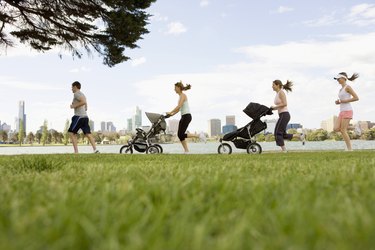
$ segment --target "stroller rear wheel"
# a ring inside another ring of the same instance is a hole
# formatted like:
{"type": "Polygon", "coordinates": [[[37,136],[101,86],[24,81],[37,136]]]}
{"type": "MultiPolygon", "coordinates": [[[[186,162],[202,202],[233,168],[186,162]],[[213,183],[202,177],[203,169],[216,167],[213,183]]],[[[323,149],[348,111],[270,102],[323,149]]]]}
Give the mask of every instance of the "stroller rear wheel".
{"type": "Polygon", "coordinates": [[[249,144],[247,147],[247,153],[250,154],[261,154],[262,150],[262,148],[259,144],[254,142],[254,143],[249,144]]]}
{"type": "Polygon", "coordinates": [[[219,145],[218,149],[218,153],[221,154],[231,154],[232,152],[232,147],[227,143],[223,143],[219,145]]]}
{"type": "Polygon", "coordinates": [[[157,147],[158,147],[160,155],[161,154],[163,153],[163,149],[161,145],[157,144],[152,144],[157,147]]]}
{"type": "Polygon", "coordinates": [[[120,154],[133,154],[133,150],[131,146],[129,145],[125,145],[121,147],[120,150],[120,154]]]}
{"type": "Polygon", "coordinates": [[[146,153],[149,154],[159,154],[160,152],[159,147],[155,145],[153,145],[149,146],[146,150],[146,153]]]}

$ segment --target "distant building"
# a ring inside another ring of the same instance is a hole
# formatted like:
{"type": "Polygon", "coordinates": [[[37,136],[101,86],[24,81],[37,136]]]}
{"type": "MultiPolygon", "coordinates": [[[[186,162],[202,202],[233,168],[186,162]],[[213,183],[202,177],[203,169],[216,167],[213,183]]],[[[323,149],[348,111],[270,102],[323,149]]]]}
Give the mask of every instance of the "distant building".
{"type": "Polygon", "coordinates": [[[333,116],[329,118],[328,119],[321,122],[321,127],[322,129],[327,131],[328,132],[332,132],[334,129],[334,125],[337,119],[337,116],[333,116]]]}
{"type": "Polygon", "coordinates": [[[288,124],[286,129],[288,130],[289,129],[300,129],[301,128],[302,130],[303,126],[301,124],[295,123],[290,123],[288,124]]]}
{"type": "Polygon", "coordinates": [[[264,120],[265,123],[266,121],[267,126],[266,130],[263,132],[266,134],[273,134],[276,126],[277,121],[276,119],[273,119],[269,120],[264,120]]]}
{"type": "Polygon", "coordinates": [[[107,124],[106,129],[107,127],[106,131],[111,132],[116,132],[116,128],[113,123],[114,122],[107,122],[107,124]]]}
{"type": "Polygon", "coordinates": [[[237,130],[237,126],[233,125],[224,125],[222,128],[222,133],[225,134],[232,132],[237,130]]]}
{"type": "Polygon", "coordinates": [[[101,132],[106,132],[106,122],[102,121],[101,124],[101,132]]]}
{"type": "Polygon", "coordinates": [[[94,125],[94,121],[90,120],[89,123],[90,128],[91,132],[92,132],[96,131],[93,129],[95,128],[94,125]]]}
{"type": "Polygon", "coordinates": [[[133,115],[132,124],[132,130],[136,130],[135,129],[142,126],[142,112],[137,105],[136,110],[136,112],[134,116],[133,115]]]}
{"type": "Polygon", "coordinates": [[[226,117],[226,125],[236,125],[235,120],[235,116],[233,115],[229,115],[227,116],[226,117]]]}
{"type": "Polygon", "coordinates": [[[11,131],[11,126],[5,123],[1,124],[0,125],[0,132],[2,130],[7,132],[11,131]]]}
{"type": "Polygon", "coordinates": [[[132,123],[132,118],[128,118],[130,119],[127,119],[127,131],[131,132],[132,130],[133,132],[133,125],[132,127],[133,121],[132,123]]]}
{"type": "Polygon", "coordinates": [[[20,125],[22,121],[23,129],[23,130],[26,134],[26,121],[25,106],[25,102],[23,101],[19,101],[19,109],[18,118],[16,122],[16,132],[19,132],[20,128],[20,125]]]}
{"type": "Polygon", "coordinates": [[[219,119],[210,119],[208,122],[208,135],[211,137],[217,136],[221,134],[221,120],[219,119]]]}
{"type": "Polygon", "coordinates": [[[169,120],[168,121],[168,132],[172,134],[177,134],[178,130],[179,122],[179,120],[175,119],[171,119],[169,120]]]}

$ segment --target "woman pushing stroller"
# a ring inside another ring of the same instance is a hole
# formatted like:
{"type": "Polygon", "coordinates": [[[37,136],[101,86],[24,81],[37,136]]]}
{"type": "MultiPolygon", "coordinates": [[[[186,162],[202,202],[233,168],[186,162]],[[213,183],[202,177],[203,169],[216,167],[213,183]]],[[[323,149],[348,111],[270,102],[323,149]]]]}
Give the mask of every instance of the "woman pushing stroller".
{"type": "Polygon", "coordinates": [[[178,131],[178,137],[183,147],[185,155],[189,153],[189,151],[187,143],[185,139],[188,138],[199,138],[204,141],[205,141],[205,137],[203,133],[200,134],[202,135],[192,134],[186,133],[188,126],[190,123],[192,119],[189,106],[188,99],[186,95],[183,91],[185,91],[191,89],[191,85],[189,84],[185,85],[180,81],[176,83],[175,84],[175,89],[174,87],[175,92],[179,95],[179,99],[178,104],[171,112],[167,112],[168,115],[172,116],[179,112],[181,112],[181,118],[179,122],[178,131]]]}

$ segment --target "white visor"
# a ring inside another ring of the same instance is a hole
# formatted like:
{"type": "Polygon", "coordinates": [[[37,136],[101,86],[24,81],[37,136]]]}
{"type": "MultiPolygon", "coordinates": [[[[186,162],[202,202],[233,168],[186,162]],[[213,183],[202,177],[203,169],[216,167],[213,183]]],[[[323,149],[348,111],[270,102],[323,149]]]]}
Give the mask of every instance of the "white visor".
{"type": "Polygon", "coordinates": [[[335,76],[334,79],[336,80],[340,78],[344,78],[344,79],[348,80],[346,76],[341,74],[339,74],[335,76]]]}

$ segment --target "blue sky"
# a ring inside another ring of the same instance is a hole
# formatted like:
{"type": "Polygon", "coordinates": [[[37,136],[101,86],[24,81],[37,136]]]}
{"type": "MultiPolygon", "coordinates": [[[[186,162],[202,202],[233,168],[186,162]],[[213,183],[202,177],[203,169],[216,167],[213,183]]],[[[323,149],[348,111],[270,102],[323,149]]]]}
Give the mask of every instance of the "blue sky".
{"type": "MultiPolygon", "coordinates": [[[[88,113],[98,130],[101,121],[112,121],[118,129],[126,128],[126,119],[132,116],[137,105],[144,111],[163,112],[172,110],[177,103],[178,97],[173,91],[175,82],[181,80],[192,85],[192,89],[187,92],[193,117],[190,131],[207,131],[207,120],[218,117],[224,123],[226,115],[236,115],[237,125],[244,126],[250,119],[241,111],[251,101],[269,106],[273,104],[274,95],[271,86],[274,79],[295,81],[294,91],[288,95],[289,108],[292,117],[291,122],[301,123],[307,128],[319,128],[321,121],[338,113],[338,107],[334,104],[340,86],[332,78],[336,73],[344,71],[350,74],[357,71],[361,77],[351,85],[360,97],[359,102],[353,104],[355,120],[375,120],[374,92],[375,70],[375,3],[369,1],[327,0],[309,1],[285,0],[261,1],[239,0],[174,0],[158,0],[148,11],[153,15],[148,26],[150,33],[137,43],[141,47],[127,52],[132,60],[108,69],[97,55],[85,55],[82,59],[72,58],[68,52],[59,49],[43,54],[37,53],[21,45],[0,51],[0,121],[13,125],[18,112],[18,100],[26,100],[27,130],[35,132],[46,118],[52,128],[63,130],[66,120],[73,115],[69,107],[72,97],[70,88],[72,81],[79,80],[90,104],[88,113]],[[63,53],[62,60],[57,53],[63,53]]],[[[144,115],[142,125],[150,125],[144,115]]]]}

